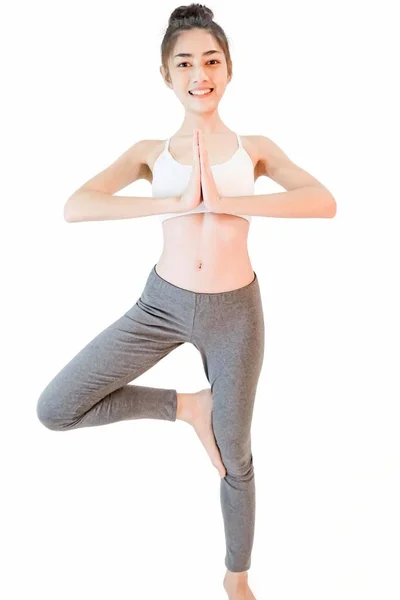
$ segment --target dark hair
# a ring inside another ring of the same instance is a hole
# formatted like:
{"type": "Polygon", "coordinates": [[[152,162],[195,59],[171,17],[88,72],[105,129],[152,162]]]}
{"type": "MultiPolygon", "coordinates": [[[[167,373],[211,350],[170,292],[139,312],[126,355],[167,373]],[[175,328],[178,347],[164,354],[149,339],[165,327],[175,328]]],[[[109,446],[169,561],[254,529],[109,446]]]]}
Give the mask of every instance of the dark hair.
{"type": "Polygon", "coordinates": [[[232,64],[227,36],[221,27],[213,19],[214,15],[211,9],[202,4],[192,3],[193,4],[180,6],[174,9],[169,18],[168,25],[161,44],[161,57],[162,65],[165,69],[166,77],[170,80],[168,65],[168,60],[177,39],[182,31],[199,28],[209,32],[214,36],[224,52],[227,64],[228,76],[231,77],[232,73],[232,64]]]}

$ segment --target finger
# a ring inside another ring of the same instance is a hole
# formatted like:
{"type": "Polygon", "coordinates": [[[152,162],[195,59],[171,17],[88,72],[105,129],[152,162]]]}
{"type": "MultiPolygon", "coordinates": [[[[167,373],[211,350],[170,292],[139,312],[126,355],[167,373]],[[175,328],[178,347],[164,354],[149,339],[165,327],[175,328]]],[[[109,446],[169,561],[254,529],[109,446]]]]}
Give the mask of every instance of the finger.
{"type": "Polygon", "coordinates": [[[193,147],[194,167],[195,171],[198,171],[200,167],[199,156],[198,135],[198,130],[196,129],[194,130],[193,139],[193,147]]]}
{"type": "Polygon", "coordinates": [[[202,131],[200,129],[199,131],[199,160],[200,170],[202,174],[203,172],[204,174],[206,165],[204,159],[204,147],[202,135],[202,131]]]}
{"type": "Polygon", "coordinates": [[[198,171],[199,173],[200,171],[201,166],[200,163],[200,155],[199,136],[199,131],[197,128],[196,139],[196,167],[198,171]]]}
{"type": "Polygon", "coordinates": [[[202,165],[203,161],[203,144],[202,131],[200,130],[198,131],[199,139],[199,156],[200,162],[202,165]]]}
{"type": "Polygon", "coordinates": [[[207,154],[204,142],[204,134],[202,130],[200,130],[199,138],[200,156],[201,165],[203,169],[204,170],[208,169],[208,164],[209,166],[208,159],[208,154],[207,154]]]}

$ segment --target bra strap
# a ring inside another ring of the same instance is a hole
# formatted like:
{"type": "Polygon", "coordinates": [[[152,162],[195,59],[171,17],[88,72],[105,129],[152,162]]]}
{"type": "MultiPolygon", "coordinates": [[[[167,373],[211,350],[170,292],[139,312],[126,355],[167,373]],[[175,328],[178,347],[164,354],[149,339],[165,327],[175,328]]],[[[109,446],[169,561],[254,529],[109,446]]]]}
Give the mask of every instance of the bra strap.
{"type": "Polygon", "coordinates": [[[242,147],[242,142],[240,137],[235,131],[235,134],[237,138],[239,148],[242,147]]]}

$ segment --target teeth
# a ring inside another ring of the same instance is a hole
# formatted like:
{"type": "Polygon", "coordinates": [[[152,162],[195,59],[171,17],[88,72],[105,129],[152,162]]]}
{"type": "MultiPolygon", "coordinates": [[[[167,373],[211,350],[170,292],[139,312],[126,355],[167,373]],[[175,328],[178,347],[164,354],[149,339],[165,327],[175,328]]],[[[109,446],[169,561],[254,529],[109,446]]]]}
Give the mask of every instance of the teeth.
{"type": "Polygon", "coordinates": [[[209,90],[190,91],[189,93],[193,95],[203,95],[210,92],[211,90],[211,88],[207,89],[209,90]]]}

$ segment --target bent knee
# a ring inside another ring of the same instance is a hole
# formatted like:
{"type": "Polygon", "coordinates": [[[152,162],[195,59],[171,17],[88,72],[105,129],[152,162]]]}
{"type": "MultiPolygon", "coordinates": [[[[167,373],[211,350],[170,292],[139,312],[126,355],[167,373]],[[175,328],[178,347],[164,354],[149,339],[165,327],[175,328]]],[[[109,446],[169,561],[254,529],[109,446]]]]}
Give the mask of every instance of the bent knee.
{"type": "Polygon", "coordinates": [[[59,430],[63,428],[61,428],[56,416],[48,407],[46,404],[39,399],[36,408],[36,413],[39,420],[45,427],[51,430],[59,430]]]}
{"type": "Polygon", "coordinates": [[[47,428],[54,431],[62,431],[68,429],[70,424],[60,408],[59,404],[56,400],[56,395],[51,394],[46,388],[39,397],[36,407],[36,415],[40,422],[47,428]]]}

